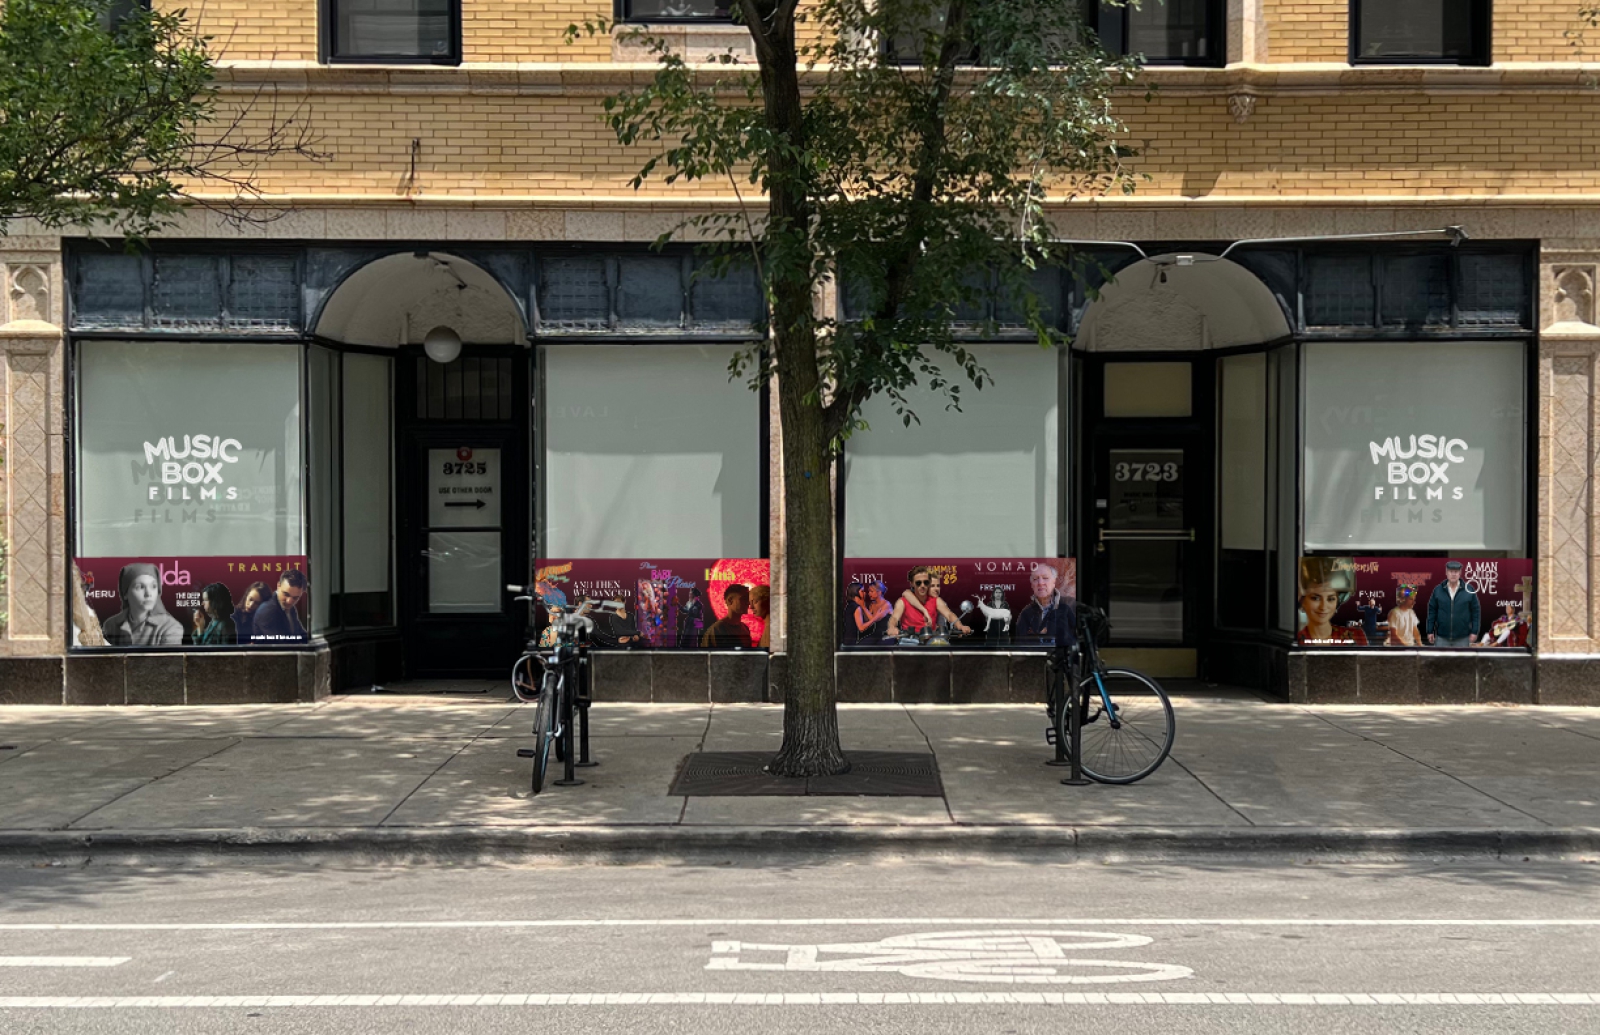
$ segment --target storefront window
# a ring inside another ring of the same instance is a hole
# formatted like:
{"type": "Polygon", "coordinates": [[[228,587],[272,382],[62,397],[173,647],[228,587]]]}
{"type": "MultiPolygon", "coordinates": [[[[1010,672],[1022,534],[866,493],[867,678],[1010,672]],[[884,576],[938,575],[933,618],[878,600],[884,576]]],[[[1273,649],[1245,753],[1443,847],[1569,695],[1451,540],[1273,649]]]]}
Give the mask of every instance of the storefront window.
{"type": "Polygon", "coordinates": [[[1297,444],[1299,391],[1296,346],[1285,346],[1268,353],[1268,384],[1272,419],[1268,493],[1272,514],[1269,522],[1272,570],[1270,592],[1273,627],[1280,631],[1293,632],[1297,627],[1296,573],[1299,556],[1298,515],[1297,511],[1299,458],[1297,444]]]}
{"type": "Polygon", "coordinates": [[[76,566],[74,642],[81,646],[218,646],[304,642],[310,605],[302,524],[301,349],[298,345],[87,341],[77,347],[76,566]],[[256,583],[255,604],[279,600],[251,637],[247,602],[256,583]],[[102,628],[80,620],[91,610],[102,628]]]}
{"type": "Polygon", "coordinates": [[[949,409],[942,395],[921,385],[905,393],[916,419],[908,427],[885,396],[870,401],[863,414],[870,428],[851,437],[846,448],[845,552],[848,557],[1053,557],[1059,552],[1059,353],[1033,344],[979,345],[973,350],[994,381],[979,390],[963,384],[960,411],[949,409]]]}
{"type": "Polygon", "coordinates": [[[732,348],[707,345],[582,345],[550,345],[543,351],[545,415],[544,472],[545,556],[557,558],[754,558],[762,555],[761,397],[741,379],[728,379],[732,348]]]}
{"type": "Polygon", "coordinates": [[[89,341],[78,345],[78,478],[79,554],[87,556],[290,554],[302,552],[299,345],[89,341]]]}
{"type": "Polygon", "coordinates": [[[1525,344],[1518,342],[1393,342],[1389,343],[1318,343],[1305,346],[1304,471],[1305,546],[1314,551],[1491,551],[1516,556],[1525,551],[1526,421],[1525,344]]]}
{"type": "Polygon", "coordinates": [[[1225,625],[1258,629],[1264,625],[1267,522],[1267,462],[1268,428],[1267,357],[1263,352],[1223,358],[1218,364],[1219,428],[1219,488],[1218,619],[1225,625]]]}
{"type": "Polygon", "coordinates": [[[332,604],[339,592],[340,550],[339,452],[337,439],[340,355],[329,349],[312,347],[308,358],[310,423],[309,432],[309,468],[310,538],[312,566],[319,576],[312,584],[313,632],[319,634],[338,624],[332,604]]]}
{"type": "Polygon", "coordinates": [[[342,395],[343,487],[342,578],[341,617],[345,627],[386,625],[394,620],[391,590],[392,524],[392,359],[383,356],[347,352],[343,357],[342,395]]]}

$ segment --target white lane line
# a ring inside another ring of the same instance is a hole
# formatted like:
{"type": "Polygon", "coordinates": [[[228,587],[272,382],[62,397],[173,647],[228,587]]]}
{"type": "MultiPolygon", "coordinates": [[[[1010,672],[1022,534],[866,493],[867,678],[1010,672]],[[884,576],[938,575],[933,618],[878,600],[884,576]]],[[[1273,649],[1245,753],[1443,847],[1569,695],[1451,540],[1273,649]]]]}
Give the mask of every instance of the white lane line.
{"type": "Polygon", "coordinates": [[[577,928],[659,927],[666,928],[725,927],[829,927],[975,925],[1040,926],[1071,925],[1158,927],[1400,927],[1482,928],[1600,927],[1600,918],[1445,919],[1245,918],[1090,918],[1019,919],[1007,917],[831,918],[773,918],[669,919],[606,919],[602,918],[397,921],[150,923],[0,923],[0,932],[19,931],[99,932],[112,931],[271,931],[577,928]]]}
{"type": "Polygon", "coordinates": [[[685,992],[410,995],[146,996],[0,996],[0,1010],[313,1008],[366,1009],[441,1007],[800,1006],[831,1005],[858,1006],[903,1005],[1183,1006],[1453,1006],[1542,1006],[1585,1007],[1600,1006],[1600,992],[1417,992],[1409,993],[1341,992],[1298,993],[1284,992],[1041,992],[1015,991],[737,993],[733,992],[685,992]]]}
{"type": "Polygon", "coordinates": [[[46,956],[0,956],[0,967],[42,967],[49,968],[72,967],[114,967],[130,961],[131,957],[46,956]]]}

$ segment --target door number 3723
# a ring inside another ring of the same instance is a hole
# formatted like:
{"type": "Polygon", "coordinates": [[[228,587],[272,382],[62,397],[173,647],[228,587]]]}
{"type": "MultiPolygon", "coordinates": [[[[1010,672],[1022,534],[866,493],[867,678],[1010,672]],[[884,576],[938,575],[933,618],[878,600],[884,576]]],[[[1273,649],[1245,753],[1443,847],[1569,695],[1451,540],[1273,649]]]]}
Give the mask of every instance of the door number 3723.
{"type": "Polygon", "coordinates": [[[1181,468],[1178,462],[1156,463],[1139,463],[1117,462],[1115,466],[1114,477],[1117,482],[1175,482],[1179,479],[1181,468]]]}

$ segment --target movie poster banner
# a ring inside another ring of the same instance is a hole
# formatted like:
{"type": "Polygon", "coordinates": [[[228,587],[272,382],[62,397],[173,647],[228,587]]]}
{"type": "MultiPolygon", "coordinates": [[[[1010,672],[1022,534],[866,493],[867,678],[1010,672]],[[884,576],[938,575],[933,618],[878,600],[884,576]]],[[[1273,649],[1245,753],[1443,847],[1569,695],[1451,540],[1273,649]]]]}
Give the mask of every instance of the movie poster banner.
{"type": "Polygon", "coordinates": [[[1296,641],[1305,646],[1383,646],[1401,648],[1527,648],[1532,641],[1531,608],[1535,561],[1528,559],[1474,559],[1320,556],[1301,558],[1299,573],[1299,629],[1296,641]]]}
{"type": "Polygon", "coordinates": [[[1051,647],[1047,612],[1062,601],[1070,603],[1076,600],[1076,566],[1073,558],[847,558],[843,570],[844,597],[841,608],[841,643],[847,647],[927,647],[946,648],[1051,647]]]}
{"type": "Polygon", "coordinates": [[[233,648],[306,644],[309,640],[310,583],[306,556],[235,556],[170,558],[78,558],[74,563],[73,646],[121,648],[194,646],[233,648]]]}
{"type": "MultiPolygon", "coordinates": [[[[768,649],[770,642],[770,562],[765,559],[731,558],[693,559],[541,559],[536,562],[536,594],[545,607],[583,608],[595,623],[594,641],[605,647],[648,649],[768,649]]],[[[544,646],[555,642],[550,611],[538,607],[535,626],[544,646]]]]}

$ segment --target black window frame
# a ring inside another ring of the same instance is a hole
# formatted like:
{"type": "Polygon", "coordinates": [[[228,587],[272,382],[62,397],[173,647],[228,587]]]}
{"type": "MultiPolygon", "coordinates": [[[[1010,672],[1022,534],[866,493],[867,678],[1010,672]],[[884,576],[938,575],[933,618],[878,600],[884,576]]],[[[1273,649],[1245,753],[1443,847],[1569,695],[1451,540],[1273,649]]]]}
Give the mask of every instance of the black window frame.
{"type": "MultiPolygon", "coordinates": [[[[1362,0],[1350,0],[1349,9],[1348,51],[1350,65],[1374,66],[1419,65],[1469,67],[1487,67],[1493,63],[1493,0],[1464,0],[1474,8],[1470,13],[1473,36],[1472,54],[1466,57],[1366,56],[1361,53],[1362,36],[1361,15],[1362,0]]],[[[1406,0],[1387,0],[1392,3],[1402,3],[1406,0]]]]}
{"type": "Polygon", "coordinates": [[[717,0],[726,4],[726,13],[709,16],[686,15],[682,16],[635,16],[631,10],[631,0],[614,0],[613,16],[615,23],[625,25],[729,25],[736,24],[733,13],[733,0],[717,0]]]}
{"type": "Polygon", "coordinates": [[[122,22],[137,12],[142,11],[147,12],[151,10],[151,0],[112,0],[104,12],[104,19],[103,26],[110,32],[114,32],[121,26],[122,22]]]}
{"type": "Polygon", "coordinates": [[[338,7],[340,0],[318,0],[319,41],[319,63],[333,65],[422,65],[457,66],[463,63],[462,0],[447,0],[449,11],[450,52],[444,55],[410,56],[405,55],[343,56],[338,53],[338,7]]]}
{"type": "MultiPolygon", "coordinates": [[[[1108,9],[1097,0],[1085,0],[1084,22],[1095,34],[1107,51],[1118,56],[1127,56],[1129,52],[1126,46],[1129,33],[1130,6],[1125,5],[1108,9]],[[1120,19],[1119,34],[1123,44],[1116,50],[1106,47],[1102,21],[1104,14],[1120,19]]],[[[1203,58],[1173,58],[1143,59],[1143,65],[1154,67],[1194,67],[1213,68],[1224,67],[1227,62],[1226,0],[1205,0],[1206,35],[1217,42],[1217,53],[1203,58]]],[[[1353,9],[1357,0],[1351,0],[1353,9]]]]}

